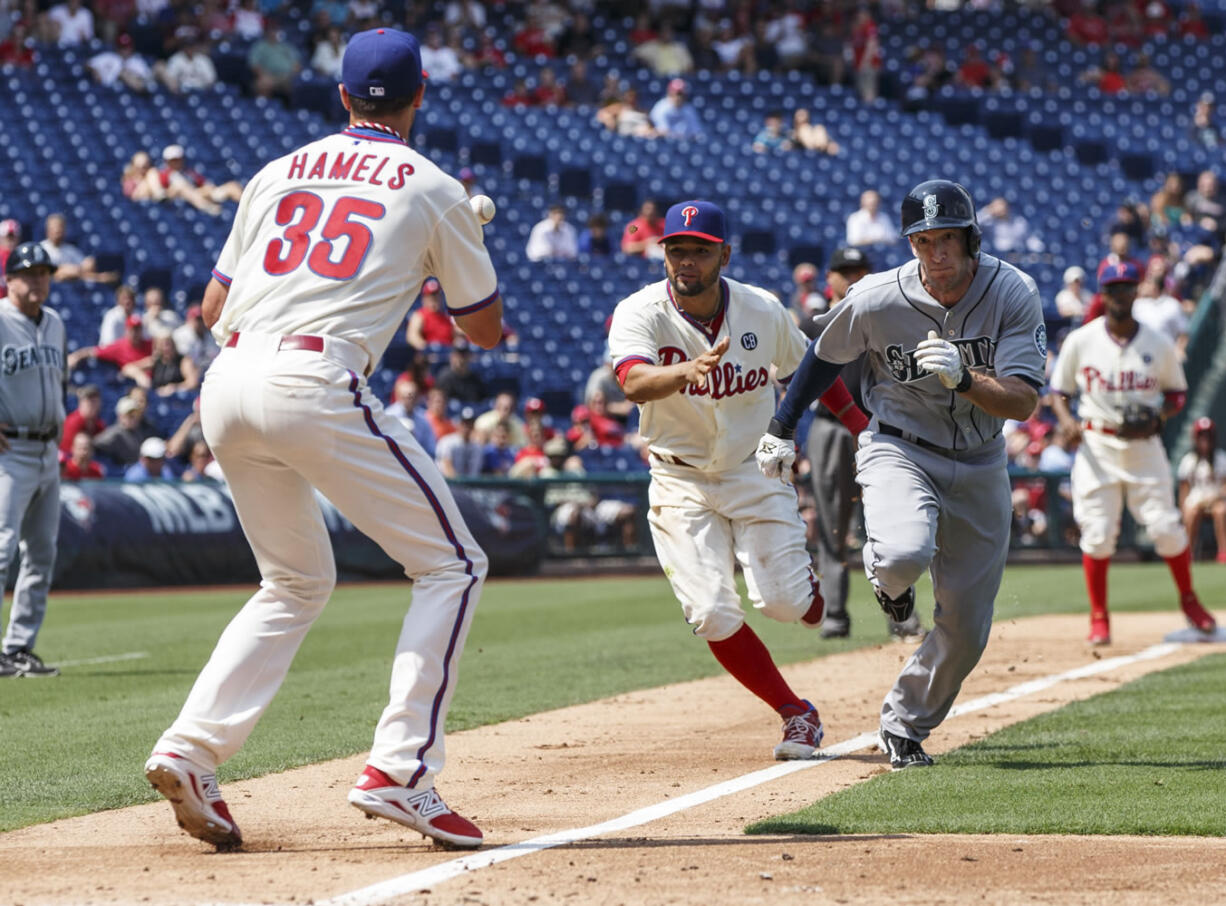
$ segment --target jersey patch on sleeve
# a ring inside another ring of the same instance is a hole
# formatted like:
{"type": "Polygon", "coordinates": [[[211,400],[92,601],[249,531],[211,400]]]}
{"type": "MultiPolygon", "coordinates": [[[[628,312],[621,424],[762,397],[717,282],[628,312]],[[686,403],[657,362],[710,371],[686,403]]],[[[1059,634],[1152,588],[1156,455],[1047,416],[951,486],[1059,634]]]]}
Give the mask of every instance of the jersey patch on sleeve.
{"type": "Polygon", "coordinates": [[[1041,323],[1036,326],[1034,333],[1035,344],[1039,354],[1045,358],[1047,354],[1047,337],[1045,323],[1041,323]]]}

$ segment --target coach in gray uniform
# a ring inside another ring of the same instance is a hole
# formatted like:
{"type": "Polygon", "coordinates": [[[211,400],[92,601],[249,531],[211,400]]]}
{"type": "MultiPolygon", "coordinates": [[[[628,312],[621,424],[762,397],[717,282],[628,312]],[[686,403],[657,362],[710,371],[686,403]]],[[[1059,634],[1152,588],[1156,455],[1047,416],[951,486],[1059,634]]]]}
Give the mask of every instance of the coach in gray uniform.
{"type": "Polygon", "coordinates": [[[980,235],[972,199],[964,187],[943,179],[920,183],[902,202],[902,229],[917,260],[857,282],[802,361],[755,455],[766,475],[785,475],[795,454],[792,433],[803,409],[832,382],[844,363],[866,353],[863,392],[874,417],[869,430],[861,434],[856,459],[867,536],[863,563],[884,611],[896,621],[910,617],[914,604],[913,583],[930,568],[935,594],[934,627],[906,664],[882,706],[880,744],[895,770],[933,763],[920,745],[943,720],[986,645],[1010,539],[1010,494],[1002,429],[1004,419],[1026,420],[1034,411],[1044,379],[1046,335],[1035,281],[1015,267],[979,250],[980,235]]]}
{"type": "Polygon", "coordinates": [[[14,553],[20,552],[20,564],[8,625],[0,654],[0,676],[55,676],[59,670],[45,665],[32,649],[44,618],[54,563],[59,522],[58,438],[65,418],[64,399],[65,328],[56,312],[43,307],[49,292],[53,265],[44,247],[30,241],[14,248],[6,265],[7,298],[0,300],[0,594],[14,553]]]}

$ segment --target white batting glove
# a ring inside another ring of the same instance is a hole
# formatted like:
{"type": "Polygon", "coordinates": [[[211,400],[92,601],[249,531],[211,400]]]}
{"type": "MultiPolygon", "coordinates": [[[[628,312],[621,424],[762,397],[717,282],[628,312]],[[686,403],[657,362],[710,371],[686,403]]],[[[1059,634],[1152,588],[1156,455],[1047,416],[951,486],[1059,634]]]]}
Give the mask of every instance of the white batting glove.
{"type": "Polygon", "coordinates": [[[916,362],[920,368],[937,375],[943,386],[951,390],[956,388],[962,380],[965,368],[957,348],[950,343],[938,337],[935,331],[930,331],[927,339],[919,343],[916,348],[916,362]]]}
{"type": "Polygon", "coordinates": [[[778,478],[786,483],[790,480],[794,461],[796,457],[794,440],[781,438],[768,433],[763,435],[755,453],[755,457],[760,470],[767,478],[778,478]]]}

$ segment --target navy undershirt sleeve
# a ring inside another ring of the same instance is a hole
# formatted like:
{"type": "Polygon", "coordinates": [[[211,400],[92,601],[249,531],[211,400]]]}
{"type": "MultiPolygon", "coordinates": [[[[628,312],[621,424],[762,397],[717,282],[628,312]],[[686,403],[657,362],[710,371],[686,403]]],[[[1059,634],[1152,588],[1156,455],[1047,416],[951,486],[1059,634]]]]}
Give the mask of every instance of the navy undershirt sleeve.
{"type": "Polygon", "coordinates": [[[793,437],[796,426],[805,410],[834,383],[845,365],[828,362],[817,357],[814,351],[816,343],[811,343],[789,383],[787,390],[767,431],[777,437],[788,439],[793,437]]]}

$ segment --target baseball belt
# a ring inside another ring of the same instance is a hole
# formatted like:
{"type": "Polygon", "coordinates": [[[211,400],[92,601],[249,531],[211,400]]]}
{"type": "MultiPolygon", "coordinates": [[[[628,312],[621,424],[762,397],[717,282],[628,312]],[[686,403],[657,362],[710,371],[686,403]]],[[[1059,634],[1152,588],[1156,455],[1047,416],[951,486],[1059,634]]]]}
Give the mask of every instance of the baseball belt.
{"type": "Polygon", "coordinates": [[[692,466],[687,462],[678,457],[673,456],[669,454],[658,453],[653,451],[651,455],[655,456],[656,458],[665,463],[680,466],[692,468],[692,466]]]}
{"type": "MultiPolygon", "coordinates": [[[[316,352],[324,352],[324,341],[322,337],[309,335],[289,335],[281,337],[277,350],[304,350],[316,352]]],[[[237,347],[240,337],[240,332],[236,331],[231,334],[226,343],[226,347],[237,347]]]]}
{"type": "Polygon", "coordinates": [[[954,457],[970,451],[956,449],[940,446],[890,424],[879,422],[877,433],[900,438],[947,457],[954,457]]]}
{"type": "Polygon", "coordinates": [[[37,441],[44,442],[53,440],[59,436],[59,429],[52,428],[41,430],[34,430],[24,426],[19,427],[7,427],[3,429],[3,435],[8,438],[37,441]]]}
{"type": "Polygon", "coordinates": [[[1117,429],[1112,425],[1086,420],[1082,425],[1087,429],[1100,433],[1113,436],[1119,433],[1117,429]]]}

